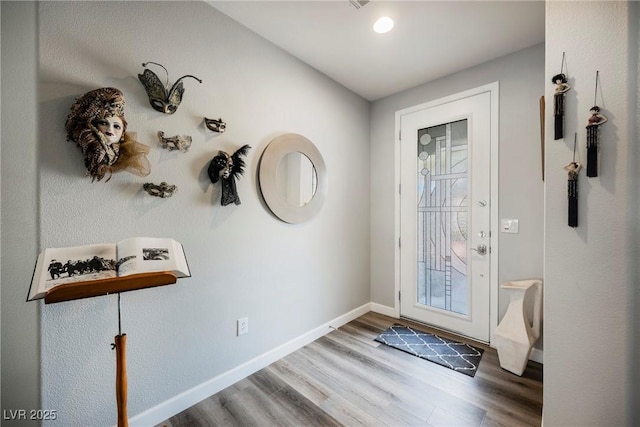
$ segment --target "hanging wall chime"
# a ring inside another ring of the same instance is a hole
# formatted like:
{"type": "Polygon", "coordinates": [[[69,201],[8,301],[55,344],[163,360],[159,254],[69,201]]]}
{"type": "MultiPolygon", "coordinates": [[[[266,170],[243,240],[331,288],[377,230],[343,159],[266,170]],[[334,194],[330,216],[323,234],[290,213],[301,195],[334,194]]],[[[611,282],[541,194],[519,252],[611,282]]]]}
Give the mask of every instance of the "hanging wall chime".
{"type": "Polygon", "coordinates": [[[600,114],[600,107],[596,105],[599,79],[599,70],[596,74],[595,92],[594,99],[594,105],[590,110],[591,115],[588,120],[588,125],[586,126],[587,142],[587,164],[586,173],[587,177],[598,177],[598,163],[599,139],[599,127],[609,120],[604,115],[600,114]]]}
{"type": "Polygon", "coordinates": [[[554,96],[554,140],[558,140],[564,138],[564,129],[565,93],[571,89],[571,86],[567,84],[568,79],[566,74],[564,73],[565,63],[565,54],[563,51],[563,55],[560,73],[556,75],[552,78],[552,82],[556,85],[554,96]]]}
{"type": "Polygon", "coordinates": [[[577,134],[575,134],[574,141],[573,161],[564,167],[568,174],[568,226],[573,227],[578,227],[578,179],[579,173],[582,168],[582,165],[576,159],[577,134]]]}

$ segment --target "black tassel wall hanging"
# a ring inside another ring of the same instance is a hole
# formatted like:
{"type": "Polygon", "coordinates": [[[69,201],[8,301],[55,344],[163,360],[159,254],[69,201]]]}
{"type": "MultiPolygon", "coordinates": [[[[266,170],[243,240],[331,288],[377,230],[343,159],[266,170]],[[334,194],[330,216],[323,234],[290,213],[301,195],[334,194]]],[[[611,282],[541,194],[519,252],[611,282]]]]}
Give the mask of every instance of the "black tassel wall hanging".
{"type": "Polygon", "coordinates": [[[568,226],[576,228],[578,225],[578,180],[579,172],[582,167],[580,163],[575,161],[576,153],[577,133],[574,139],[574,146],[573,161],[566,166],[565,169],[568,173],[568,226]]]}
{"type": "Polygon", "coordinates": [[[599,73],[597,70],[596,75],[596,83],[594,101],[594,105],[590,110],[591,115],[588,120],[588,125],[586,126],[587,142],[587,164],[586,173],[587,177],[598,177],[598,153],[600,144],[599,143],[599,131],[600,125],[604,124],[608,119],[604,115],[600,114],[600,107],[596,106],[599,77],[599,73]]]}
{"type": "Polygon", "coordinates": [[[565,61],[565,54],[563,51],[563,55],[561,67],[561,72],[553,77],[552,81],[556,86],[554,97],[554,140],[562,139],[564,136],[564,122],[565,100],[565,93],[571,89],[571,86],[567,84],[568,79],[565,73],[564,75],[565,61]]]}

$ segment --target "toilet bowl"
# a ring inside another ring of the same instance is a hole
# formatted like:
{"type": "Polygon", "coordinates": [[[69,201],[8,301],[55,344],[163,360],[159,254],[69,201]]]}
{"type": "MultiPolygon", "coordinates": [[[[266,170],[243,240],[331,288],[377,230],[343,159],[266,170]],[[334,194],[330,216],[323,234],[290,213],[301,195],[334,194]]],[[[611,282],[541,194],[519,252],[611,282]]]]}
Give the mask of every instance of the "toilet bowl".
{"type": "Polygon", "coordinates": [[[502,320],[494,332],[493,341],[497,349],[500,365],[504,369],[517,375],[521,376],[526,368],[532,348],[540,335],[542,300],[542,280],[523,280],[502,283],[501,287],[510,293],[510,303],[502,320]],[[533,310],[532,323],[527,316],[526,305],[533,298],[534,303],[533,310]]]}

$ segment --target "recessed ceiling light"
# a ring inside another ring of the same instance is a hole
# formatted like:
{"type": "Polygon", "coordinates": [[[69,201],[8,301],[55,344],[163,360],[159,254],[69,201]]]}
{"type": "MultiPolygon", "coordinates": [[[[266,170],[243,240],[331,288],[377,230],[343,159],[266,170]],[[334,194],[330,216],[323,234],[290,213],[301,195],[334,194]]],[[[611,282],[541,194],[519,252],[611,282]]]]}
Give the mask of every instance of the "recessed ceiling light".
{"type": "Polygon", "coordinates": [[[394,24],[394,21],[390,18],[385,16],[378,19],[373,26],[374,31],[378,33],[385,33],[389,31],[393,28],[394,24]]]}

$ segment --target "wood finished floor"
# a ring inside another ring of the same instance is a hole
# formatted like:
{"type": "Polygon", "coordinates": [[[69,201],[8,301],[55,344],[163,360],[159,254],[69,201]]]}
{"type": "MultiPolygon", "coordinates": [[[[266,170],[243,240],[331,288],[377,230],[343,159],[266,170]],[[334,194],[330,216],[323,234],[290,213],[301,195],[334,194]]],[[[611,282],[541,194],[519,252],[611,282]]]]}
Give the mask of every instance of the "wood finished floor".
{"type": "Polygon", "coordinates": [[[171,418],[158,426],[171,427],[214,426],[480,426],[539,426],[541,422],[543,388],[542,379],[542,365],[530,361],[523,376],[519,377],[500,368],[496,351],[488,346],[465,340],[485,349],[477,374],[473,378],[376,342],[374,338],[394,323],[401,323],[425,331],[460,340],[460,338],[413,323],[370,312],[171,418]]]}

